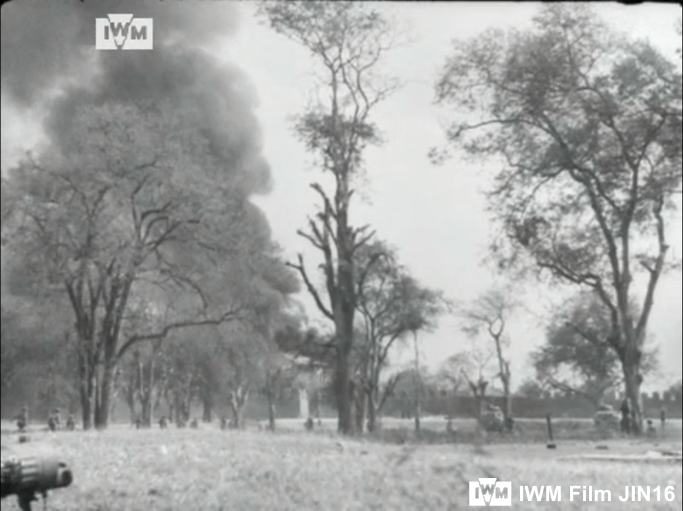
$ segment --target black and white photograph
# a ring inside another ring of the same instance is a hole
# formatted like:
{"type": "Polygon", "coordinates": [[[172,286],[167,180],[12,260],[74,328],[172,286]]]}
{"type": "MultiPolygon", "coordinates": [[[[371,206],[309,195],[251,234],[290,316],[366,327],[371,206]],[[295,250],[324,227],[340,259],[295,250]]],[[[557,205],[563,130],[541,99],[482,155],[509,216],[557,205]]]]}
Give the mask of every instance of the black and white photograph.
{"type": "Polygon", "coordinates": [[[683,423],[682,8],[676,3],[259,0],[1,0],[1,510],[8,511],[452,511],[486,507],[533,511],[681,511],[683,504],[683,423]]]}

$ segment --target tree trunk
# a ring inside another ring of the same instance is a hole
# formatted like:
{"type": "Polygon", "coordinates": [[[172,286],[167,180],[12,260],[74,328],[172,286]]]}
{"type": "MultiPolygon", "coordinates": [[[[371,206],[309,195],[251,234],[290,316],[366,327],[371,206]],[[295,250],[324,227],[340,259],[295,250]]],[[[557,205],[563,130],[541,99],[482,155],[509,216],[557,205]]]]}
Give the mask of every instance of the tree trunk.
{"type": "Polygon", "coordinates": [[[509,385],[504,386],[503,407],[504,418],[507,419],[512,416],[511,411],[511,401],[509,385]]]}
{"type": "Polygon", "coordinates": [[[153,417],[153,406],[151,396],[147,391],[141,400],[141,422],[144,427],[150,428],[154,422],[153,417]]]}
{"type": "Polygon", "coordinates": [[[96,378],[95,380],[94,366],[91,362],[89,350],[91,342],[87,339],[79,338],[78,363],[79,391],[81,404],[82,421],[84,430],[91,430],[94,424],[96,378]]]}
{"type": "Polygon", "coordinates": [[[245,406],[248,400],[248,389],[240,385],[236,389],[231,391],[231,396],[230,403],[233,416],[233,427],[237,429],[243,429],[244,425],[244,412],[245,406]]]}
{"type": "Polygon", "coordinates": [[[141,402],[141,416],[142,424],[146,427],[151,427],[154,423],[154,392],[156,384],[155,377],[156,364],[153,357],[147,364],[140,363],[140,380],[141,386],[139,391],[141,402]]]}
{"type": "Polygon", "coordinates": [[[299,418],[305,420],[310,417],[309,402],[309,398],[308,393],[306,388],[300,387],[298,390],[299,418]]]}
{"type": "Polygon", "coordinates": [[[501,326],[499,333],[493,333],[490,326],[489,331],[494,338],[499,366],[499,376],[503,389],[504,396],[503,397],[504,402],[503,411],[504,417],[507,421],[511,416],[510,382],[510,363],[503,358],[502,345],[503,340],[502,339],[503,326],[501,326]]]}
{"type": "Polygon", "coordinates": [[[642,424],[643,420],[640,390],[642,382],[642,377],[639,370],[639,365],[637,361],[627,359],[624,368],[626,394],[630,403],[631,415],[631,431],[637,435],[642,433],[642,424]]]}
{"type": "Polygon", "coordinates": [[[419,388],[418,386],[416,392],[415,411],[415,415],[414,419],[415,425],[415,431],[418,432],[420,431],[420,427],[421,425],[420,421],[421,407],[421,401],[419,393],[419,388]]]}
{"type": "Polygon", "coordinates": [[[421,380],[419,360],[419,350],[417,340],[417,336],[416,332],[413,332],[414,336],[415,366],[415,431],[419,433],[420,429],[421,401],[421,380]]]}
{"type": "Polygon", "coordinates": [[[113,381],[116,367],[115,362],[109,360],[105,365],[102,375],[101,385],[99,389],[99,400],[96,412],[96,420],[95,427],[98,429],[104,429],[108,426],[112,392],[113,381]]]}
{"type": "Polygon", "coordinates": [[[368,432],[372,433],[378,429],[377,416],[377,401],[374,389],[372,389],[367,395],[367,412],[368,416],[367,427],[368,432]]]}
{"type": "Polygon", "coordinates": [[[276,413],[275,402],[273,392],[267,392],[268,403],[269,425],[269,431],[275,431],[276,427],[276,413]]]}
{"type": "Polygon", "coordinates": [[[353,425],[352,421],[351,398],[351,392],[349,377],[349,359],[347,350],[341,345],[337,357],[336,380],[335,384],[336,390],[336,398],[338,413],[338,432],[344,434],[351,434],[353,425]]]}
{"type": "Polygon", "coordinates": [[[233,427],[236,429],[243,429],[244,425],[244,411],[242,405],[232,405],[233,419],[233,427]]]}
{"type": "Polygon", "coordinates": [[[319,425],[321,422],[321,393],[319,389],[315,389],[315,415],[319,425]]]}
{"type": "Polygon", "coordinates": [[[482,409],[485,399],[485,394],[488,382],[480,376],[479,380],[476,383],[472,381],[465,375],[468,384],[475,400],[475,414],[478,423],[481,419],[482,409]]]}
{"type": "Polygon", "coordinates": [[[88,430],[92,429],[93,425],[94,408],[93,404],[94,396],[93,385],[89,378],[86,377],[85,381],[82,381],[80,387],[80,392],[82,416],[84,430],[88,430]]]}
{"type": "MultiPolygon", "coordinates": [[[[336,295],[332,301],[334,308],[335,332],[338,344],[337,359],[338,394],[338,407],[339,413],[338,428],[340,433],[347,435],[353,433],[354,426],[353,419],[353,396],[350,378],[350,354],[353,346],[354,336],[354,318],[356,306],[353,248],[354,243],[348,221],[349,187],[349,173],[347,168],[340,172],[334,172],[339,176],[335,199],[338,207],[337,216],[337,242],[338,250],[336,295]]],[[[339,120],[335,117],[335,123],[339,120]]]]}
{"type": "Polygon", "coordinates": [[[213,411],[213,399],[211,395],[205,395],[203,400],[203,406],[202,421],[209,423],[212,421],[213,411]]]}
{"type": "Polygon", "coordinates": [[[129,410],[129,415],[131,424],[134,424],[136,422],[137,416],[135,396],[135,390],[133,385],[129,382],[126,387],[124,394],[126,404],[129,410]]]}
{"type": "Polygon", "coordinates": [[[512,403],[510,389],[510,379],[509,364],[505,361],[505,373],[501,379],[503,387],[504,395],[504,402],[503,411],[505,419],[508,419],[512,417],[512,408],[511,410],[512,403]]]}
{"type": "Polygon", "coordinates": [[[206,423],[210,423],[213,419],[214,401],[214,395],[213,390],[211,386],[206,380],[202,379],[201,386],[202,417],[202,421],[206,423]]]}
{"type": "Polygon", "coordinates": [[[366,414],[366,393],[361,385],[355,384],[354,400],[355,412],[355,432],[358,434],[362,434],[365,428],[364,426],[366,414]]]}

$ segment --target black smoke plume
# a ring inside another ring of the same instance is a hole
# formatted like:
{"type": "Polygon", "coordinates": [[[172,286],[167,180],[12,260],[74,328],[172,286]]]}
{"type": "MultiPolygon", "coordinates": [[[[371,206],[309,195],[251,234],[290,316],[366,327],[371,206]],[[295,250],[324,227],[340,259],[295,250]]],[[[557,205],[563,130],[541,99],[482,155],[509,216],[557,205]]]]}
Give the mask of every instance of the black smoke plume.
{"type": "Polygon", "coordinates": [[[267,192],[270,185],[270,171],[261,154],[262,143],[260,129],[254,113],[256,99],[252,84],[239,69],[220,63],[214,54],[237,31],[240,6],[232,1],[166,1],[23,0],[2,6],[2,38],[1,55],[3,96],[18,107],[47,108],[45,130],[52,143],[59,145],[61,128],[69,125],[68,118],[80,105],[99,104],[109,101],[139,103],[159,102],[178,106],[178,112],[187,112],[194,122],[200,118],[202,135],[208,139],[212,155],[223,163],[226,171],[238,173],[245,195],[267,192]],[[136,18],[152,18],[154,25],[154,49],[142,51],[121,50],[95,51],[95,19],[117,13],[133,14],[136,18]]]}

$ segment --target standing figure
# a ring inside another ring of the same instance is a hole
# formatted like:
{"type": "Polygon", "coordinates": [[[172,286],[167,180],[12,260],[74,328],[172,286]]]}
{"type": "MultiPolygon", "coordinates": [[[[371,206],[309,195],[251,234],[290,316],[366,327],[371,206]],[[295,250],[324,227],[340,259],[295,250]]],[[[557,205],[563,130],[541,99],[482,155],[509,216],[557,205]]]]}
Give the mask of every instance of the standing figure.
{"type": "Polygon", "coordinates": [[[61,428],[61,412],[59,408],[54,408],[52,412],[53,414],[57,430],[61,428]]]}
{"type": "Polygon", "coordinates": [[[653,424],[653,420],[649,419],[647,421],[647,436],[650,438],[655,438],[656,436],[656,430],[653,424]]]}
{"type": "Polygon", "coordinates": [[[666,411],[663,407],[660,412],[661,431],[663,432],[665,428],[666,416],[666,411]]]}
{"type": "Polygon", "coordinates": [[[50,431],[55,432],[57,429],[57,423],[54,414],[50,414],[48,418],[48,426],[50,431]]]}
{"type": "Polygon", "coordinates": [[[15,417],[16,423],[17,423],[17,427],[20,433],[24,433],[28,425],[28,408],[24,406],[21,410],[15,417]]]}
{"type": "Polygon", "coordinates": [[[224,415],[222,415],[220,421],[220,426],[222,430],[226,430],[228,427],[228,420],[226,416],[224,415]]]}
{"type": "Polygon", "coordinates": [[[166,429],[168,425],[168,422],[166,416],[162,416],[159,420],[159,423],[160,429],[166,429]]]}
{"type": "Polygon", "coordinates": [[[513,432],[514,426],[514,420],[512,417],[508,416],[509,417],[504,418],[504,430],[509,433],[513,432]]]}
{"type": "Polygon", "coordinates": [[[620,410],[622,416],[620,425],[622,433],[629,435],[631,430],[630,423],[630,414],[631,412],[629,403],[628,398],[624,398],[621,404],[620,410]]]}
{"type": "Polygon", "coordinates": [[[74,431],[75,429],[75,419],[73,414],[69,414],[68,419],[67,417],[66,427],[68,431],[74,431]]]}

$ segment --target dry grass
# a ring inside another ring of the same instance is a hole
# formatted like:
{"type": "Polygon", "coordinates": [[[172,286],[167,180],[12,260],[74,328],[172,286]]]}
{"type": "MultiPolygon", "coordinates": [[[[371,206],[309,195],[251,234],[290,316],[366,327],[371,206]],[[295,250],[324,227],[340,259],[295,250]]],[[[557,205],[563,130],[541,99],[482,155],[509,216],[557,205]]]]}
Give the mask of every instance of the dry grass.
{"type": "MultiPolygon", "coordinates": [[[[575,510],[627,509],[681,510],[682,470],[680,464],[637,464],[633,463],[570,461],[560,459],[563,455],[597,451],[591,442],[558,443],[558,450],[547,450],[544,444],[451,444],[431,445],[409,442],[403,445],[388,444],[369,439],[344,439],[326,431],[311,434],[304,431],[300,420],[288,425],[298,429],[273,434],[263,431],[221,431],[213,424],[197,430],[136,431],[127,426],[116,426],[105,432],[34,432],[31,443],[50,443],[74,469],[75,481],[71,487],[50,493],[47,508],[54,511],[95,511],[200,510],[204,511],[313,510],[455,510],[468,508],[467,481],[488,476],[513,482],[513,509],[536,510],[575,510]],[[615,497],[611,503],[569,502],[569,485],[587,485],[621,494],[625,485],[675,486],[675,502],[619,503],[615,497]],[[562,503],[519,503],[519,485],[562,485],[562,503]]],[[[608,444],[610,452],[644,452],[653,448],[652,444],[612,440],[608,444]]],[[[14,497],[2,501],[2,511],[18,510],[14,497]]],[[[2,437],[3,445],[16,443],[16,435],[4,433],[2,437]]],[[[665,445],[680,450],[680,438],[672,445],[665,445]]]]}

